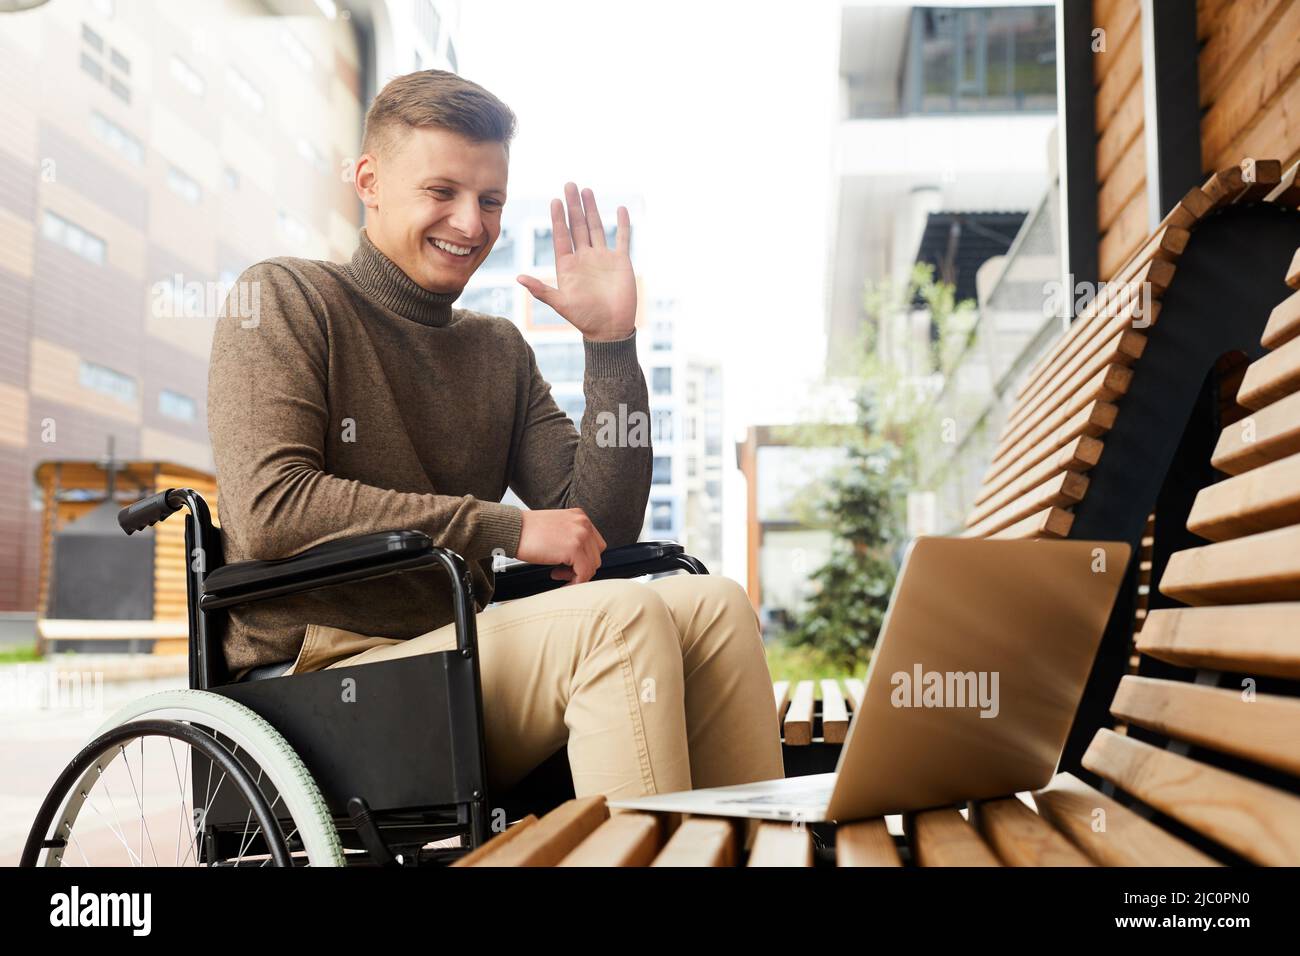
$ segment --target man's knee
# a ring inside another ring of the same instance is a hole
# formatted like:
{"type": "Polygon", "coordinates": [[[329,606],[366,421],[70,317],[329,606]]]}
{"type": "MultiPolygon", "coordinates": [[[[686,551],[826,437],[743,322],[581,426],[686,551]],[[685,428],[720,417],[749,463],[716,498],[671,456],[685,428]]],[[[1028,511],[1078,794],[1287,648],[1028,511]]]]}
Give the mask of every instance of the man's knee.
{"type": "Polygon", "coordinates": [[[586,584],[593,596],[593,602],[604,618],[606,625],[603,629],[607,636],[617,634],[627,642],[629,653],[638,658],[675,657],[680,660],[680,638],[669,608],[663,599],[655,590],[640,582],[622,579],[609,579],[586,584]]]}

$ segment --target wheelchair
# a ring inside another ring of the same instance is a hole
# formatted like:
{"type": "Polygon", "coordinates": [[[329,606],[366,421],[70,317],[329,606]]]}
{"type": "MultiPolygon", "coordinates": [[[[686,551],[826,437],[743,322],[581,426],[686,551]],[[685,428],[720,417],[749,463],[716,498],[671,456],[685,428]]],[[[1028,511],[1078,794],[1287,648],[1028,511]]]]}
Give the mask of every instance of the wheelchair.
{"type": "MultiPolygon", "coordinates": [[[[488,794],[473,585],[467,561],[416,530],[394,530],[364,534],[326,543],[285,559],[225,564],[221,532],[202,497],[192,489],[172,487],[122,509],[118,524],[130,535],[185,509],[189,689],[148,694],[115,712],[60,774],[40,807],[24,848],[20,865],[393,866],[449,865],[527,813],[543,813],[574,795],[564,747],[508,792],[488,794]],[[221,648],[229,608],[429,567],[442,568],[452,593],[456,642],[453,650],[282,677],[290,662],[258,667],[233,682],[221,648]]],[[[605,551],[596,578],[626,578],[677,571],[707,575],[707,568],[673,541],[647,541],[605,551]]],[[[561,586],[545,565],[517,564],[496,572],[493,602],[513,600],[561,586]]]]}

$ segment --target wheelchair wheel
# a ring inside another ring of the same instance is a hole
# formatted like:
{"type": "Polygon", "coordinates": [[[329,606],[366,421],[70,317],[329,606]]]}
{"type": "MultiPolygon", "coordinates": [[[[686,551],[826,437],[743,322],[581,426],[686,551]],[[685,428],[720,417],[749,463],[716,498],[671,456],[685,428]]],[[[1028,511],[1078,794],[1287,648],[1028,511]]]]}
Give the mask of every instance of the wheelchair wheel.
{"type": "Polygon", "coordinates": [[[198,690],[177,690],[148,695],[125,706],[100,726],[91,742],[66,766],[44,801],[31,830],[20,863],[24,866],[80,866],[345,865],[339,834],[320,790],[296,753],[274,728],[249,708],[220,695],[198,690]]]}

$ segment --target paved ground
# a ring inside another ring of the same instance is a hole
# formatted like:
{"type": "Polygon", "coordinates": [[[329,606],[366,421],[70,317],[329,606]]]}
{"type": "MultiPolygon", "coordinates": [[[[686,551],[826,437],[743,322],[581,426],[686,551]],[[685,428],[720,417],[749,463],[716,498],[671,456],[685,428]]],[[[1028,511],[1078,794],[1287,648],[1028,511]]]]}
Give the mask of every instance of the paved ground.
{"type": "Polygon", "coordinates": [[[155,655],[137,655],[134,661],[121,654],[107,660],[80,654],[74,663],[0,665],[0,865],[15,866],[38,807],[58,774],[118,707],[145,694],[187,686],[183,659],[161,660],[155,655]],[[68,676],[71,672],[83,673],[79,699],[68,676]],[[51,681],[51,672],[63,668],[63,679],[51,681]]]}

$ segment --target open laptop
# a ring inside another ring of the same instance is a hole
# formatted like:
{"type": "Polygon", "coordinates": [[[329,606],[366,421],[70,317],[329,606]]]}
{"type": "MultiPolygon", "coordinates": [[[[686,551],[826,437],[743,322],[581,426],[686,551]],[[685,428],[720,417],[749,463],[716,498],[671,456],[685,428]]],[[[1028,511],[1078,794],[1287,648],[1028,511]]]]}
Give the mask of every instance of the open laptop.
{"type": "Polygon", "coordinates": [[[852,820],[1031,790],[1047,785],[1055,770],[1131,555],[1127,543],[1073,540],[999,540],[921,536],[907,551],[865,679],[862,703],[853,716],[835,772],[609,801],[610,807],[694,814],[805,821],[852,820]]]}

